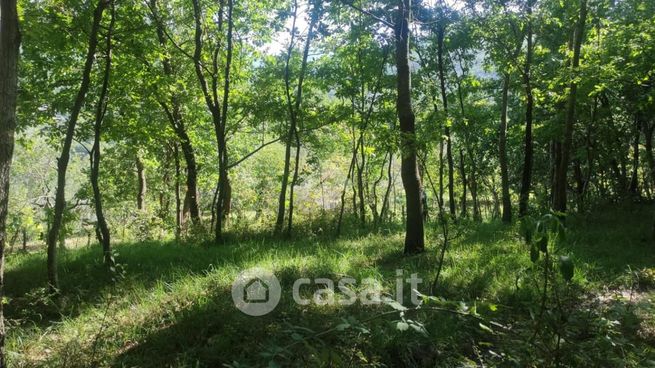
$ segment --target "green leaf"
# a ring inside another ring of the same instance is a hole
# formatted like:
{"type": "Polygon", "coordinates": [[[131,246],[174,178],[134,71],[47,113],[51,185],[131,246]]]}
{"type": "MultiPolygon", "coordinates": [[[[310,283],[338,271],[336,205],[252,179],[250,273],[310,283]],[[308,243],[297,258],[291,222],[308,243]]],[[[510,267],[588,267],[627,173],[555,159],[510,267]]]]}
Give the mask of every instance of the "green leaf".
{"type": "Polygon", "coordinates": [[[347,323],[342,323],[338,325],[334,328],[338,331],[343,331],[351,327],[351,324],[347,323]]]}
{"type": "Polygon", "coordinates": [[[407,331],[409,327],[409,324],[405,322],[401,321],[398,321],[396,325],[397,330],[402,331],[407,331]]]}

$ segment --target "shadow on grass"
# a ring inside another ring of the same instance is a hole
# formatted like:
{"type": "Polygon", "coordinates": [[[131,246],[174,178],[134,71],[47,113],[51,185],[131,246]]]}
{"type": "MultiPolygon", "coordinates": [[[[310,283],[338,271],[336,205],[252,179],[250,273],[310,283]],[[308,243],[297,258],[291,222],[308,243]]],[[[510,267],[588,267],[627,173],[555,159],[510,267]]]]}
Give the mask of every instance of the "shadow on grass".
{"type": "Polygon", "coordinates": [[[595,210],[592,214],[573,216],[569,222],[565,249],[571,253],[588,268],[587,275],[591,280],[606,283],[612,283],[618,278],[625,275],[629,267],[634,270],[649,267],[655,267],[655,245],[651,235],[653,223],[654,207],[652,203],[644,203],[632,204],[606,205],[595,210]]]}
{"type": "MultiPolygon", "coordinates": [[[[346,252],[347,243],[357,241],[383,229],[370,229],[363,231],[345,233],[337,240],[331,233],[298,233],[292,238],[276,237],[266,232],[244,232],[237,234],[228,234],[224,243],[219,245],[207,244],[200,246],[195,244],[150,242],[118,244],[114,246],[117,261],[125,270],[126,279],[119,281],[115,289],[121,294],[126,286],[148,289],[161,282],[170,283],[188,275],[203,273],[209,269],[227,265],[242,266],[249,261],[264,257],[279,257],[280,253],[288,255],[314,255],[317,248],[321,247],[337,252],[346,252]]],[[[5,310],[7,318],[30,324],[46,325],[63,317],[74,317],[101,300],[113,287],[113,274],[103,265],[100,247],[95,245],[90,247],[60,251],[58,255],[58,262],[62,302],[56,306],[47,297],[46,255],[42,252],[25,254],[16,253],[10,256],[5,274],[5,294],[11,301],[5,310]]],[[[375,252],[370,246],[371,255],[375,252]]]]}
{"type": "MultiPolygon", "coordinates": [[[[435,232],[430,235],[426,254],[406,258],[402,253],[402,233],[394,226],[369,239],[369,232],[345,233],[337,242],[330,234],[304,233],[292,239],[273,238],[262,233],[251,233],[230,237],[226,244],[206,247],[192,245],[151,243],[126,244],[115,247],[119,253],[118,262],[126,266],[127,279],[120,282],[116,290],[138,287],[148,291],[160,282],[172,283],[183,277],[225,267],[241,269],[265,259],[277,265],[276,273],[287,291],[298,277],[356,277],[376,276],[393,283],[396,269],[403,269],[406,274],[417,272],[424,280],[422,290],[427,289],[436,271],[435,267],[441,245],[435,232]],[[305,263],[297,258],[308,258],[305,263]]],[[[194,299],[188,308],[171,312],[173,320],[162,323],[148,320],[132,342],[125,344],[111,363],[116,366],[141,366],[145,367],[176,366],[216,366],[236,360],[250,361],[271,343],[281,345],[292,340],[289,325],[316,326],[327,327],[353,311],[347,308],[304,308],[297,306],[287,295],[273,314],[258,318],[246,316],[237,311],[232,303],[229,287],[224,282],[207,290],[207,298],[194,299]]],[[[491,297],[506,301],[514,292],[515,278],[518,270],[530,264],[527,250],[518,239],[515,227],[496,223],[462,224],[464,230],[447,253],[438,295],[454,300],[469,300],[491,297]]],[[[623,273],[628,265],[637,268],[655,265],[655,254],[652,250],[652,243],[644,240],[650,229],[652,216],[649,206],[632,206],[628,208],[612,208],[587,217],[574,217],[569,221],[570,233],[567,239],[567,249],[601,280],[612,280],[623,273]]],[[[65,317],[73,317],[85,308],[92,308],[111,286],[111,280],[101,262],[100,250],[96,247],[63,253],[60,260],[62,294],[71,300],[71,310],[64,311],[65,317]]],[[[11,259],[7,272],[7,294],[12,300],[7,309],[8,318],[19,318],[21,309],[34,308],[25,295],[46,285],[45,255],[32,254],[11,259]]],[[[338,336],[329,336],[324,342],[343,344],[338,336]]],[[[370,316],[371,310],[359,309],[355,313],[370,316]]],[[[61,317],[54,313],[46,319],[55,320],[61,317]]]]}
{"type": "MultiPolygon", "coordinates": [[[[217,367],[238,362],[237,366],[261,366],[273,360],[280,366],[301,367],[316,366],[318,358],[323,366],[362,366],[352,362],[356,357],[358,362],[398,362],[393,366],[407,366],[400,354],[406,354],[408,349],[417,347],[417,336],[407,339],[407,335],[396,331],[394,320],[399,319],[398,315],[391,315],[368,322],[365,326],[373,332],[363,335],[350,329],[323,334],[320,339],[309,339],[293,347],[288,347],[300,339],[331,328],[342,322],[342,318],[354,317],[360,322],[391,310],[385,305],[363,306],[358,303],[352,306],[300,306],[294,302],[291,293],[292,282],[300,277],[331,275],[331,269],[323,264],[317,264],[310,268],[301,270],[289,266],[275,271],[282,285],[282,297],[280,303],[274,311],[262,317],[247,316],[238,311],[233,304],[229,290],[218,288],[210,291],[211,296],[207,302],[176,313],[171,323],[162,328],[154,325],[144,329],[148,331],[137,341],[125,346],[109,364],[114,367],[138,366],[145,367],[179,366],[208,367],[217,367]],[[289,349],[273,359],[267,354],[282,347],[289,349]]],[[[438,319],[432,318],[439,325],[454,327],[449,331],[460,331],[457,319],[447,314],[438,319]]],[[[451,334],[443,332],[438,338],[447,342],[451,334]]]]}

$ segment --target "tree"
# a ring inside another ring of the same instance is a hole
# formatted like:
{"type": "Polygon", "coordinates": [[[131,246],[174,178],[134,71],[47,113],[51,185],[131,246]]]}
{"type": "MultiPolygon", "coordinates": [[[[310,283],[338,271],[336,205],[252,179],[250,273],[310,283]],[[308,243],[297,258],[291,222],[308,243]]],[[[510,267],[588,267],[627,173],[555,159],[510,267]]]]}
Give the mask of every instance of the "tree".
{"type": "Polygon", "coordinates": [[[215,43],[214,49],[210,50],[212,55],[212,70],[210,74],[211,84],[211,91],[208,86],[203,57],[203,36],[202,23],[203,15],[198,0],[193,0],[194,20],[195,24],[193,61],[197,77],[206,104],[211,113],[217,144],[219,177],[217,187],[217,202],[213,204],[216,210],[216,219],[215,238],[216,242],[222,241],[223,222],[230,208],[231,189],[229,181],[229,163],[226,134],[228,114],[230,87],[230,76],[232,64],[233,48],[233,31],[234,27],[233,14],[233,0],[227,0],[227,10],[225,0],[219,2],[217,33],[222,37],[223,25],[226,16],[228,24],[226,40],[226,58],[223,70],[223,83],[222,100],[218,90],[220,74],[218,64],[219,53],[223,43],[222,40],[215,43]]]}
{"type": "Polygon", "coordinates": [[[533,161],[533,154],[534,150],[533,145],[533,123],[534,97],[532,89],[531,72],[533,56],[533,6],[534,0],[527,0],[526,7],[526,15],[527,19],[526,34],[527,43],[526,48],[526,58],[523,73],[523,80],[526,96],[526,106],[524,156],[524,160],[520,193],[519,206],[519,216],[526,216],[528,212],[528,205],[531,188],[533,161]]]}
{"type": "Polygon", "coordinates": [[[441,94],[445,118],[444,138],[446,142],[446,156],[448,168],[448,188],[449,208],[451,216],[456,216],[456,206],[454,192],[454,165],[452,149],[451,124],[451,120],[449,120],[448,107],[448,101],[446,89],[446,85],[444,53],[444,39],[446,31],[446,20],[444,14],[444,5],[441,1],[439,6],[440,20],[436,30],[437,38],[437,50],[438,70],[441,94]]]}
{"type": "MultiPolygon", "coordinates": [[[[198,201],[198,173],[195,150],[188,133],[188,128],[182,113],[181,93],[175,87],[171,86],[171,90],[166,99],[158,99],[158,102],[166,114],[168,121],[179,141],[183,157],[186,164],[186,186],[187,188],[185,202],[188,206],[190,215],[192,222],[196,225],[200,225],[200,213],[198,201]]],[[[170,37],[165,27],[164,21],[160,17],[157,4],[157,0],[150,0],[149,6],[151,11],[152,17],[156,24],[156,29],[157,39],[160,47],[164,49],[165,55],[161,63],[163,72],[166,78],[176,80],[178,72],[174,66],[171,55],[166,50],[168,42],[174,43],[170,37]]]]}
{"type": "Polygon", "coordinates": [[[285,161],[280,192],[275,230],[276,233],[281,233],[284,223],[286,208],[286,195],[290,171],[291,149],[293,142],[296,146],[295,163],[294,172],[290,187],[289,200],[289,213],[287,229],[287,235],[291,234],[293,221],[294,195],[294,188],[297,183],[300,157],[300,139],[298,131],[299,119],[302,119],[302,111],[303,85],[306,73],[309,54],[312,40],[314,37],[321,10],[321,0],[314,2],[304,48],[302,58],[297,85],[295,89],[295,97],[292,97],[293,91],[291,84],[291,72],[290,65],[295,45],[297,28],[296,24],[298,20],[298,2],[294,0],[293,7],[293,23],[291,29],[291,38],[286,57],[284,77],[286,102],[289,116],[288,132],[285,141],[285,161]]]}
{"type": "MultiPolygon", "coordinates": [[[[16,0],[3,0],[0,4],[0,300],[4,300],[4,274],[5,248],[7,236],[6,225],[9,196],[9,184],[14,145],[14,135],[16,127],[16,114],[19,53],[21,38],[16,0]]],[[[3,310],[4,302],[0,302],[0,367],[6,367],[5,346],[5,328],[3,310]]]]}
{"type": "Polygon", "coordinates": [[[399,0],[396,21],[394,28],[396,47],[397,88],[398,92],[397,101],[397,110],[401,135],[401,149],[402,153],[401,168],[402,181],[405,189],[406,209],[406,228],[404,253],[409,254],[424,252],[424,236],[423,211],[421,198],[422,186],[418,168],[415,117],[412,105],[412,99],[411,74],[409,65],[410,47],[410,35],[409,26],[411,19],[411,0],[399,0]]]}
{"type": "Polygon", "coordinates": [[[573,42],[572,47],[573,54],[571,62],[571,71],[573,75],[570,82],[566,107],[566,115],[564,129],[564,138],[560,146],[560,152],[558,153],[556,162],[553,192],[553,208],[558,211],[562,212],[566,212],[567,206],[567,180],[568,170],[571,153],[573,149],[573,133],[576,116],[576,101],[578,84],[576,80],[576,76],[580,63],[581,48],[584,38],[585,26],[587,14],[587,0],[580,0],[579,15],[575,27],[573,42]]]}
{"type": "Polygon", "coordinates": [[[114,30],[115,20],[115,6],[114,1],[110,0],[111,19],[107,31],[105,49],[105,62],[101,90],[97,104],[94,123],[93,146],[90,152],[90,160],[91,164],[90,177],[93,193],[94,206],[96,214],[99,239],[102,246],[104,261],[108,266],[113,266],[114,262],[111,250],[110,231],[103,210],[102,197],[99,185],[99,177],[101,154],[101,136],[103,128],[103,122],[107,109],[110,82],[112,59],[112,34],[114,30]]]}
{"type": "Polygon", "coordinates": [[[99,0],[95,8],[89,39],[88,48],[85,60],[84,68],[82,74],[82,80],[67,122],[65,138],[62,147],[61,155],[58,160],[57,171],[58,176],[53,219],[47,238],[48,254],[48,273],[49,287],[52,292],[56,292],[59,288],[59,282],[57,268],[57,242],[59,238],[64,213],[66,205],[65,195],[66,175],[70,156],[70,152],[77,122],[85,100],[86,94],[89,90],[92,69],[98,44],[97,38],[99,31],[103,13],[109,4],[109,0],[99,0]]]}

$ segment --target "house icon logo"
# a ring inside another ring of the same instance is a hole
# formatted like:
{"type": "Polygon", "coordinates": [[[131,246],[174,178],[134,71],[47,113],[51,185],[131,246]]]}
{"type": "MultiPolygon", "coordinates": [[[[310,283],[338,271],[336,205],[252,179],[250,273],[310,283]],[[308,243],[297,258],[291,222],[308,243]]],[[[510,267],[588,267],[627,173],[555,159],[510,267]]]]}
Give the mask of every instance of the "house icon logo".
{"type": "Polygon", "coordinates": [[[262,316],[267,314],[274,310],[280,300],[281,294],[281,289],[279,281],[272,272],[259,268],[253,268],[240,273],[232,285],[232,298],[237,308],[247,315],[256,316],[262,316]]]}

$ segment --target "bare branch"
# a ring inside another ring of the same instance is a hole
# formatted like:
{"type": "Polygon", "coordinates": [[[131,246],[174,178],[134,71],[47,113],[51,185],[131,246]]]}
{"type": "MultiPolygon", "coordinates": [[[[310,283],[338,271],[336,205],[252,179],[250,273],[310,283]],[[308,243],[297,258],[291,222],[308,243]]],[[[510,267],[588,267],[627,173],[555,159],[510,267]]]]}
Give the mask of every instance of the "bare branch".
{"type": "Polygon", "coordinates": [[[391,28],[395,28],[395,24],[379,17],[375,15],[370,12],[363,9],[355,5],[351,2],[344,1],[344,4],[349,6],[355,10],[370,17],[379,22],[391,28]]]}

